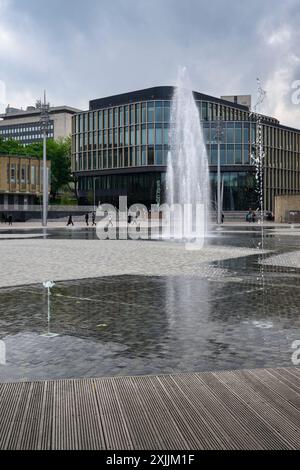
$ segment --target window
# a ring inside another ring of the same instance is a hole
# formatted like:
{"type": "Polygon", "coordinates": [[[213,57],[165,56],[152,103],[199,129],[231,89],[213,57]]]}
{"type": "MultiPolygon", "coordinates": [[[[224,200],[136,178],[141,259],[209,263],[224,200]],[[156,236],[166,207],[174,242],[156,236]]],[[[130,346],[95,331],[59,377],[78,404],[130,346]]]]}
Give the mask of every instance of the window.
{"type": "Polygon", "coordinates": [[[244,124],[244,143],[248,143],[249,141],[249,124],[244,124]]]}
{"type": "Polygon", "coordinates": [[[234,146],[233,144],[229,144],[227,147],[227,164],[234,164],[234,146]]]}
{"type": "Polygon", "coordinates": [[[244,145],[244,163],[247,164],[249,163],[249,147],[248,145],[244,145]]]}
{"type": "Polygon", "coordinates": [[[118,125],[118,108],[115,108],[114,111],[114,126],[117,127],[118,125]]]}
{"type": "Polygon", "coordinates": [[[103,127],[103,116],[102,111],[98,111],[98,117],[99,129],[102,129],[103,127]]]}
{"type": "Polygon", "coordinates": [[[155,104],[155,119],[156,123],[162,122],[163,120],[163,102],[157,101],[155,104]]]}
{"type": "Polygon", "coordinates": [[[147,137],[146,132],[147,130],[145,125],[143,125],[142,128],[142,145],[146,145],[147,141],[146,142],[147,137]]]}
{"type": "Polygon", "coordinates": [[[154,165],[154,147],[152,146],[150,147],[148,147],[148,165],[154,165]]]}
{"type": "Polygon", "coordinates": [[[234,143],[234,130],[233,123],[231,124],[232,123],[228,124],[227,125],[226,133],[227,143],[234,143]]]}
{"type": "Polygon", "coordinates": [[[111,109],[109,109],[108,114],[108,127],[113,127],[113,110],[111,109]]]}
{"type": "Polygon", "coordinates": [[[133,126],[131,126],[130,131],[130,145],[135,145],[135,127],[133,126]]]}
{"type": "Polygon", "coordinates": [[[218,155],[218,148],[216,144],[212,144],[211,147],[211,164],[213,165],[217,165],[218,155]]]}
{"type": "Polygon", "coordinates": [[[15,183],[16,181],[16,171],[15,164],[11,164],[11,173],[10,182],[15,183]]]}
{"type": "Polygon", "coordinates": [[[157,165],[163,165],[163,153],[162,146],[156,146],[155,151],[155,160],[157,165]]]}
{"type": "Polygon", "coordinates": [[[169,144],[169,128],[168,124],[165,124],[164,127],[164,144],[167,145],[169,144]]]}
{"type": "Polygon", "coordinates": [[[125,106],[125,110],[124,117],[125,117],[124,124],[127,125],[128,125],[129,121],[129,107],[127,106],[125,106]]]}
{"type": "Polygon", "coordinates": [[[119,110],[119,126],[123,126],[123,107],[120,107],[119,110]]]}
{"type": "Polygon", "coordinates": [[[147,150],[145,146],[143,147],[142,148],[142,159],[141,164],[143,165],[147,165],[147,150]]]}
{"type": "Polygon", "coordinates": [[[142,103],[142,122],[145,123],[146,123],[146,104],[144,103],[142,103]]]}
{"type": "Polygon", "coordinates": [[[240,144],[242,143],[242,123],[235,123],[235,143],[240,144]]]}
{"type": "Polygon", "coordinates": [[[114,150],[114,161],[113,165],[114,167],[118,167],[119,166],[118,163],[118,154],[117,150],[114,150]]]}
{"type": "Polygon", "coordinates": [[[207,103],[203,102],[205,103],[202,103],[202,116],[201,116],[203,120],[204,121],[208,121],[208,114],[207,103]]]}
{"type": "Polygon", "coordinates": [[[25,183],[26,179],[26,168],[23,164],[22,166],[21,171],[21,182],[24,183],[25,183]]]}
{"type": "Polygon", "coordinates": [[[163,142],[163,131],[161,123],[156,125],[155,136],[155,143],[158,144],[162,144],[163,142]]]}
{"type": "Polygon", "coordinates": [[[148,145],[153,145],[154,143],[154,130],[153,125],[149,125],[148,130],[148,145]]]}
{"type": "Polygon", "coordinates": [[[108,126],[108,114],[107,110],[104,110],[103,115],[104,124],[104,128],[105,130],[108,126]]]}
{"type": "Polygon", "coordinates": [[[135,109],[136,113],[136,118],[135,122],[138,124],[140,121],[140,104],[137,104],[136,107],[136,111],[135,109]]]}
{"type": "Polygon", "coordinates": [[[34,165],[32,165],[31,168],[31,184],[34,185],[36,184],[36,170],[34,165]]]}
{"type": "Polygon", "coordinates": [[[170,104],[169,102],[165,102],[164,105],[164,121],[165,123],[169,123],[170,121],[170,104]]]}
{"type": "Polygon", "coordinates": [[[138,147],[136,147],[136,164],[137,166],[141,165],[140,150],[140,148],[138,147]]]}
{"type": "Polygon", "coordinates": [[[220,147],[220,160],[221,164],[226,164],[226,148],[225,144],[221,144],[220,147]]]}
{"type": "Polygon", "coordinates": [[[136,145],[140,145],[141,143],[141,133],[140,128],[139,126],[135,126],[136,140],[136,145]]]}
{"type": "Polygon", "coordinates": [[[125,141],[124,145],[127,146],[129,145],[129,130],[127,126],[125,129],[125,141]]]}
{"type": "Polygon", "coordinates": [[[242,164],[242,145],[239,144],[235,146],[235,163],[238,164],[242,164]]]}
{"type": "Polygon", "coordinates": [[[151,123],[155,122],[154,121],[154,102],[148,102],[147,109],[148,122],[151,123]]]}
{"type": "Polygon", "coordinates": [[[130,107],[130,118],[131,124],[134,124],[135,122],[135,107],[136,106],[132,105],[130,107]]]}

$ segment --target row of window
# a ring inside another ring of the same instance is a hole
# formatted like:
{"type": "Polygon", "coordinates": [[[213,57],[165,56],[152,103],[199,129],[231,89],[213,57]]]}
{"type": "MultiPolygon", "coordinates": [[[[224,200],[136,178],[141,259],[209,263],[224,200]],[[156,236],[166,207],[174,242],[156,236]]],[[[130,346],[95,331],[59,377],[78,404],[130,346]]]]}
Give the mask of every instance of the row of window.
{"type": "MultiPolygon", "coordinates": [[[[37,134],[35,133],[40,133],[41,128],[39,124],[38,123],[34,123],[34,124],[21,125],[13,126],[15,127],[9,126],[6,127],[2,126],[0,128],[0,135],[7,136],[15,135],[32,133],[37,134]]],[[[49,124],[49,131],[54,130],[54,126],[53,122],[49,124]]]]}
{"type": "MultiPolygon", "coordinates": [[[[167,161],[169,149],[168,145],[159,145],[151,146],[142,146],[118,148],[113,150],[106,150],[90,152],[86,152],[75,154],[73,161],[75,160],[75,171],[94,170],[102,169],[149,165],[167,165],[167,161]]],[[[250,150],[251,148],[249,144],[220,144],[220,160],[222,165],[231,164],[250,164],[250,150]]],[[[209,164],[216,165],[218,157],[218,144],[207,144],[207,151],[209,164]]]]}
{"type": "MultiPolygon", "coordinates": [[[[95,111],[92,111],[75,115],[72,119],[73,124],[72,129],[73,134],[78,133],[84,133],[99,130],[136,124],[157,123],[170,123],[171,101],[149,101],[95,111]]],[[[199,111],[199,116],[202,121],[207,121],[216,120],[220,114],[225,121],[244,121],[249,119],[249,112],[240,110],[229,106],[220,105],[215,103],[202,101],[195,101],[199,111]]]]}
{"type": "MultiPolygon", "coordinates": [[[[155,145],[168,144],[170,130],[168,124],[158,124],[154,125],[150,124],[149,125],[133,126],[122,128],[118,128],[95,132],[91,132],[84,134],[80,134],[73,136],[73,149],[75,149],[75,153],[100,148],[108,148],[135,145],[155,145]]],[[[238,122],[229,122],[224,124],[222,139],[222,143],[234,143],[241,144],[251,142],[255,143],[255,125],[253,124],[238,122]]],[[[213,124],[204,124],[203,131],[204,139],[206,143],[212,143],[216,141],[216,130],[213,124]]]]}
{"type": "MultiPolygon", "coordinates": [[[[42,184],[43,178],[43,166],[41,165],[40,167],[35,165],[17,164],[9,163],[11,164],[7,164],[7,183],[21,183],[26,184],[37,185],[42,184]]],[[[50,174],[49,177],[50,179],[50,174]]]]}
{"type": "Polygon", "coordinates": [[[126,190],[130,193],[150,192],[151,190],[156,189],[158,182],[165,183],[165,174],[137,173],[138,174],[124,175],[108,175],[96,177],[81,177],[79,180],[79,191],[108,190],[126,190]]]}
{"type": "MultiPolygon", "coordinates": [[[[41,134],[33,134],[29,135],[15,136],[8,137],[4,137],[3,140],[6,141],[12,139],[22,143],[29,144],[35,141],[40,141],[43,139],[43,135],[41,134]]],[[[53,138],[54,136],[54,134],[50,132],[48,135],[48,138],[53,138]]],[[[1,138],[1,134],[0,136],[1,138]]]]}

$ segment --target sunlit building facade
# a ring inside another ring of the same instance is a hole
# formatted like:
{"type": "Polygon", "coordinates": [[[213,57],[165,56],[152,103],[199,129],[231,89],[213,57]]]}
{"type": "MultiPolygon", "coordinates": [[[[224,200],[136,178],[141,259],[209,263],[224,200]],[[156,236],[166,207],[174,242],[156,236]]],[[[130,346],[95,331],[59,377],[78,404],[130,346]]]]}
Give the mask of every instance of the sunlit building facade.
{"type": "MultiPolygon", "coordinates": [[[[119,195],[127,195],[129,204],[138,202],[148,205],[164,202],[169,138],[171,103],[174,87],[156,87],[90,101],[89,111],[77,113],[72,119],[72,170],[78,181],[78,189],[81,203],[106,202],[117,204],[119,195]]],[[[251,116],[249,107],[233,97],[221,99],[194,92],[195,98],[203,128],[210,168],[211,188],[211,209],[215,208],[218,146],[216,139],[216,120],[221,115],[223,122],[223,132],[220,150],[222,178],[223,210],[235,211],[247,210],[250,206],[257,207],[257,197],[255,171],[251,155],[256,153],[256,123],[251,116]]],[[[263,116],[263,136],[266,155],[264,165],[264,193],[265,209],[273,210],[274,195],[282,193],[292,194],[300,191],[300,131],[280,125],[278,119],[263,116]]]]}

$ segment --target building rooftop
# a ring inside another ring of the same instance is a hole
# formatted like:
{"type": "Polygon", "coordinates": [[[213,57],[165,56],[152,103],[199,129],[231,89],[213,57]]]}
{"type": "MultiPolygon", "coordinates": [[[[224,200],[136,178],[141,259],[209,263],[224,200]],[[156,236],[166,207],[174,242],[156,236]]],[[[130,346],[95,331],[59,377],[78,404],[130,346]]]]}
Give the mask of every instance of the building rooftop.
{"type": "MultiPolygon", "coordinates": [[[[40,114],[40,109],[34,106],[30,106],[26,108],[26,110],[15,108],[8,106],[5,113],[0,115],[0,119],[7,120],[14,119],[22,117],[36,116],[40,114]]],[[[81,110],[73,107],[63,105],[63,106],[54,107],[50,107],[49,114],[55,114],[64,113],[75,114],[81,112],[81,110]]]]}
{"type": "MultiPolygon", "coordinates": [[[[93,110],[137,102],[137,101],[158,100],[172,100],[175,87],[171,86],[160,86],[120,94],[102,98],[89,101],[89,110],[93,110]]],[[[194,96],[197,101],[209,101],[225,105],[230,105],[235,108],[245,111],[249,111],[249,107],[237,103],[233,103],[226,100],[194,91],[194,96]]]]}

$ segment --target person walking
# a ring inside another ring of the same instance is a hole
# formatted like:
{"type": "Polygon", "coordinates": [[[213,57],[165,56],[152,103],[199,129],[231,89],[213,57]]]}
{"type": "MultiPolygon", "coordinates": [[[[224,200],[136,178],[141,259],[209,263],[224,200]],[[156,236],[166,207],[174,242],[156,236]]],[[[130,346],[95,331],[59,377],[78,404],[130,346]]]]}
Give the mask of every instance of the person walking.
{"type": "Polygon", "coordinates": [[[12,215],[9,215],[8,220],[9,227],[10,226],[12,226],[13,218],[12,220],[12,215]]]}
{"type": "Polygon", "coordinates": [[[68,219],[67,226],[71,226],[70,225],[74,226],[73,219],[72,220],[72,215],[70,214],[68,219]]]}
{"type": "Polygon", "coordinates": [[[85,215],[85,221],[87,226],[89,226],[89,215],[88,211],[85,215]]]}
{"type": "Polygon", "coordinates": [[[96,214],[94,211],[92,214],[92,226],[96,226],[96,214]]]}

